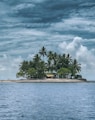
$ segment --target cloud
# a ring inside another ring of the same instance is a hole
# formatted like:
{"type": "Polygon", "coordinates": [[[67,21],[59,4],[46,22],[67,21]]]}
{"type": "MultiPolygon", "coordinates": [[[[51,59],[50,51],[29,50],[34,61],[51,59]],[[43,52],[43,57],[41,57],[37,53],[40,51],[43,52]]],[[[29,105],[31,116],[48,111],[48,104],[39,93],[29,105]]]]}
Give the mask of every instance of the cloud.
{"type": "Polygon", "coordinates": [[[6,69],[7,68],[2,65],[0,65],[0,71],[5,71],[6,69]]]}
{"type": "Polygon", "coordinates": [[[67,52],[66,53],[70,51],[70,52],[74,57],[76,53],[75,51],[79,49],[81,45],[80,42],[80,41],[83,39],[79,37],[75,37],[73,41],[69,43],[68,44],[65,40],[63,43],[59,44],[59,47],[63,49],[65,51],[63,52],[67,52]]]}
{"type": "Polygon", "coordinates": [[[4,79],[2,80],[9,79],[16,79],[16,74],[19,68],[20,63],[24,60],[23,59],[21,56],[15,57],[15,58],[8,55],[8,57],[5,53],[1,59],[0,57],[0,63],[2,63],[2,65],[0,65],[0,79],[4,79]],[[6,56],[7,56],[7,57],[6,58],[6,56]]]}
{"type": "Polygon", "coordinates": [[[94,48],[90,49],[89,49],[85,46],[82,44],[83,39],[79,37],[75,37],[72,41],[68,43],[65,41],[63,43],[59,44],[59,48],[60,47],[63,52],[64,50],[64,53],[70,53],[73,57],[74,58],[78,59],[78,60],[81,64],[82,69],[82,73],[86,78],[91,75],[88,74],[92,74],[93,72],[93,74],[90,79],[92,78],[93,80],[95,77],[94,73],[95,75],[95,49],[94,48]]]}
{"type": "Polygon", "coordinates": [[[86,18],[76,17],[71,18],[73,17],[69,18],[65,20],[64,19],[61,21],[55,24],[52,24],[51,26],[51,30],[60,31],[81,31],[90,32],[94,32],[95,30],[95,21],[93,20],[91,20],[86,18]]]}
{"type": "Polygon", "coordinates": [[[35,7],[35,5],[31,3],[32,4],[28,3],[24,3],[22,4],[17,5],[12,9],[15,10],[19,10],[28,8],[35,7]]]}

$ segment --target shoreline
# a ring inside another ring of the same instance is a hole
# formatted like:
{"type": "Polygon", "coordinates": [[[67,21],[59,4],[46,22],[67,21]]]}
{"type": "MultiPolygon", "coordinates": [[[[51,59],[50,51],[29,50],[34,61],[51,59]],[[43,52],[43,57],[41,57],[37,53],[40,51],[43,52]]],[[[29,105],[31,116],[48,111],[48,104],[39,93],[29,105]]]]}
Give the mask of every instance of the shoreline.
{"type": "Polygon", "coordinates": [[[38,79],[34,80],[36,79],[30,80],[24,79],[26,80],[0,80],[0,84],[1,82],[6,83],[11,83],[9,82],[18,83],[78,83],[91,82],[95,82],[93,81],[80,80],[76,79],[38,79]]]}

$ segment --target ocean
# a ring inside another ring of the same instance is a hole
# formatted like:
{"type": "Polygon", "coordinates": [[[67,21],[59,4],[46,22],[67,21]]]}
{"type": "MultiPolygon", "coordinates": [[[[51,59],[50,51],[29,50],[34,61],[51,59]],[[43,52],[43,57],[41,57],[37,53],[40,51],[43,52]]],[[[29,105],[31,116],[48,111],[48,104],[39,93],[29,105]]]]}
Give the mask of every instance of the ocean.
{"type": "Polygon", "coordinates": [[[95,83],[0,83],[0,120],[95,120],[95,83]]]}

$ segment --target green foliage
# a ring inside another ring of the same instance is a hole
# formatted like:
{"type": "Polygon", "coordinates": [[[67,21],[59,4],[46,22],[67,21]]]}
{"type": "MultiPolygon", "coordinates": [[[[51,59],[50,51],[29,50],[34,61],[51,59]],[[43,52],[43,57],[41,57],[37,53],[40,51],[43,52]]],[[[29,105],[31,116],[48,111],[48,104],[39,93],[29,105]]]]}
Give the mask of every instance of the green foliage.
{"type": "Polygon", "coordinates": [[[75,58],[72,62],[71,66],[70,64],[71,76],[77,76],[75,75],[81,71],[81,67],[77,60],[75,58]]]}
{"type": "Polygon", "coordinates": [[[58,71],[59,77],[64,78],[65,78],[72,72],[67,68],[60,68],[58,71]]]}
{"type": "Polygon", "coordinates": [[[17,73],[17,77],[20,77],[31,78],[29,79],[34,78],[43,78],[47,75],[45,74],[48,70],[49,73],[57,73],[55,74],[59,75],[59,77],[65,78],[69,75],[73,76],[74,78],[81,70],[81,66],[76,59],[71,59],[73,58],[69,55],[71,54],[58,54],[55,52],[51,51],[47,51],[45,47],[42,47],[38,54],[37,53],[31,61],[26,61],[24,60],[20,65],[19,72],[17,73]]]}
{"type": "Polygon", "coordinates": [[[43,46],[39,52],[40,55],[44,57],[46,54],[46,48],[43,46]]]}
{"type": "Polygon", "coordinates": [[[24,77],[25,74],[24,73],[21,69],[16,75],[16,77],[24,77]]]}
{"type": "Polygon", "coordinates": [[[36,74],[37,72],[35,68],[29,68],[27,72],[27,73],[28,78],[32,79],[30,78],[36,78],[36,74]]]}

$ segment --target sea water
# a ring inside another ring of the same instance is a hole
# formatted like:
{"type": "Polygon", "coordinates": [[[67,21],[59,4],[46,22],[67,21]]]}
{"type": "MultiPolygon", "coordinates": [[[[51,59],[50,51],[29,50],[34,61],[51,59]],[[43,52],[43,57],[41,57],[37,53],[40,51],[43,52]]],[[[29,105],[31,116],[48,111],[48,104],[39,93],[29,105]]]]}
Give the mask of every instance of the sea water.
{"type": "Polygon", "coordinates": [[[95,83],[0,83],[0,120],[95,120],[95,83]]]}

